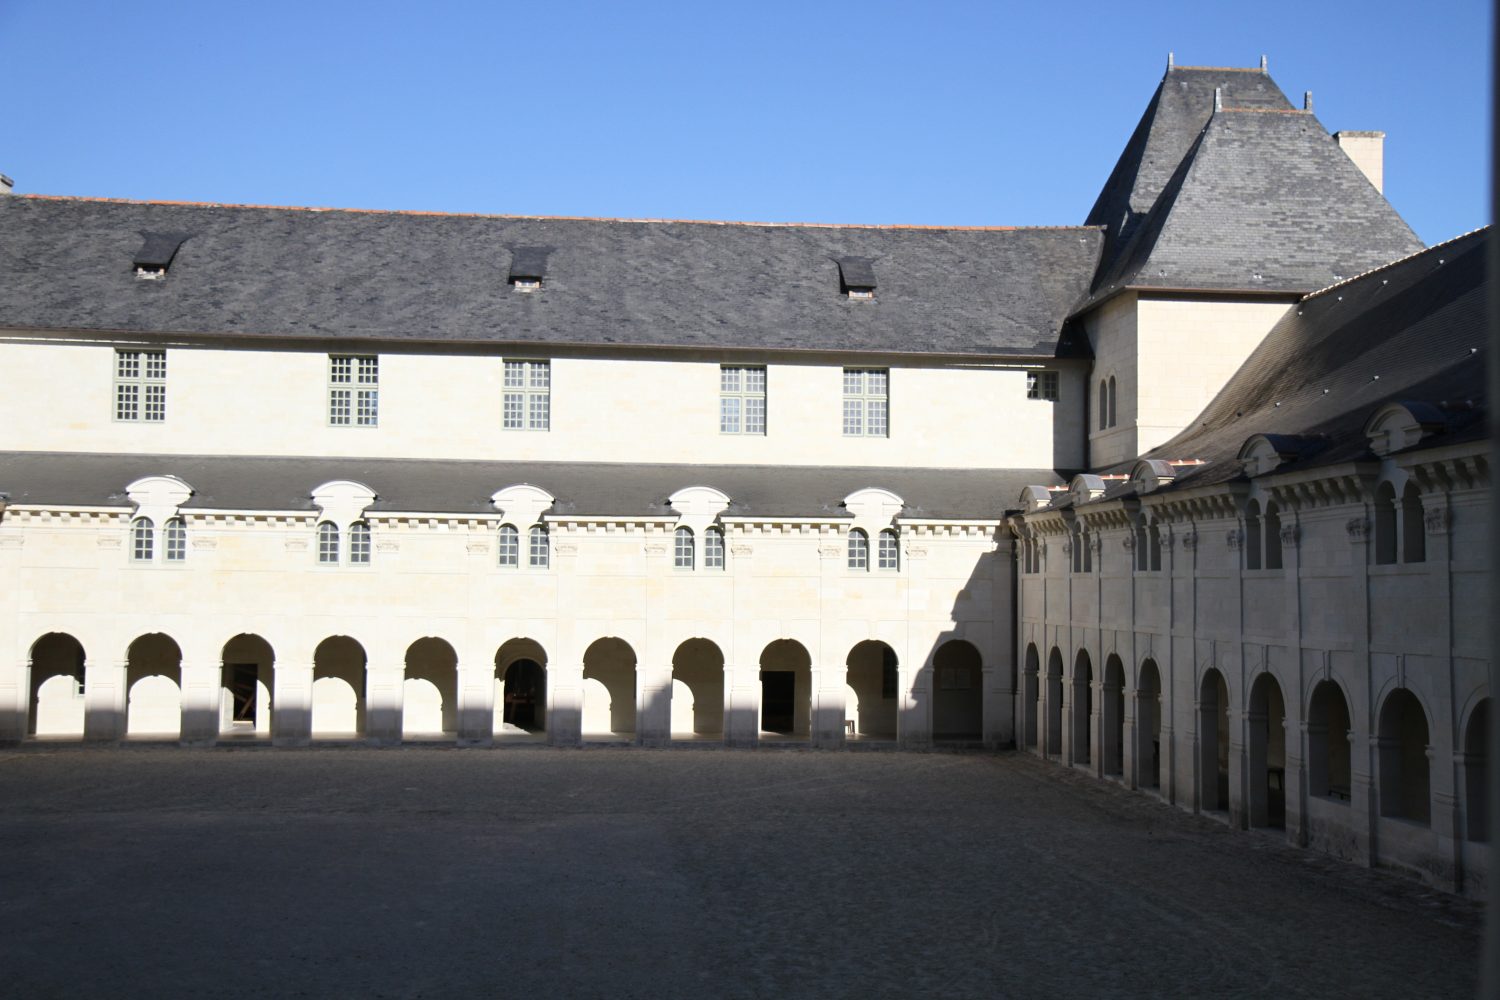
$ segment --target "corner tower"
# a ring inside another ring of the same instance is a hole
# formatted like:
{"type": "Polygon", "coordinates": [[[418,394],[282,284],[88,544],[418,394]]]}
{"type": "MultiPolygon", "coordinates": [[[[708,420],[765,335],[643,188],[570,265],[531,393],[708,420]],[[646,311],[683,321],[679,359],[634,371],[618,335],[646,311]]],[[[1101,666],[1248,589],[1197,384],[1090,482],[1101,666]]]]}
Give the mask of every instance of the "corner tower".
{"type": "Polygon", "coordinates": [[[1271,328],[1302,295],[1422,249],[1423,245],[1365,173],[1314,116],[1309,95],[1301,109],[1293,106],[1267,73],[1265,59],[1258,68],[1178,67],[1169,60],[1167,71],[1086,220],[1105,233],[1105,246],[1088,295],[1072,314],[1086,334],[1095,359],[1089,396],[1089,466],[1097,468],[1122,462],[1173,437],[1197,416],[1271,328]]]}

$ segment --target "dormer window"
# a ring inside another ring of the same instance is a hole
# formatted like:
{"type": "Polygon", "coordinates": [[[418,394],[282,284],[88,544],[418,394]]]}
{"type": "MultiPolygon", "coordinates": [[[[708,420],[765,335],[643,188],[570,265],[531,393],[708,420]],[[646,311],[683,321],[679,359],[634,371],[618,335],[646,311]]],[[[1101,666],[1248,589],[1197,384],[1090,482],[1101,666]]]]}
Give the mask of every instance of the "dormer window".
{"type": "Polygon", "coordinates": [[[546,247],[528,247],[522,246],[513,248],[508,280],[513,289],[519,292],[533,292],[539,290],[545,277],[547,258],[552,248],[546,247]]]}
{"type": "Polygon", "coordinates": [[[837,258],[840,274],[840,290],[849,298],[855,300],[870,300],[875,297],[876,277],[873,268],[873,262],[870,258],[858,257],[837,258]]]}
{"type": "Polygon", "coordinates": [[[133,262],[135,277],[144,280],[161,280],[165,278],[175,256],[183,242],[188,238],[187,234],[177,233],[153,233],[144,231],[140,233],[144,240],[142,247],[136,252],[133,262]]]}

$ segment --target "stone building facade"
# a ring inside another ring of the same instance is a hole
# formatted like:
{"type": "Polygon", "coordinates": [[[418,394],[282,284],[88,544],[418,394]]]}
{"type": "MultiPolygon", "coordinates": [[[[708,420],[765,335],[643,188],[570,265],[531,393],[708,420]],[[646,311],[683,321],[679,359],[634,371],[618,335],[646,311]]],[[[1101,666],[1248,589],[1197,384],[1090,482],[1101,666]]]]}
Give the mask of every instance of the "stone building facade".
{"type": "Polygon", "coordinates": [[[1149,789],[1175,802],[1351,858],[1407,866],[1447,885],[1480,886],[1477,735],[1488,725],[1480,510],[1489,496],[1480,425],[1482,353],[1472,351],[1480,235],[1426,251],[1382,195],[1379,133],[1330,133],[1260,70],[1170,67],[1084,225],[1034,229],[789,225],[469,216],[149,203],[17,195],[0,196],[0,427],[0,572],[0,739],[362,741],[593,741],[1018,746],[1149,789]]]}

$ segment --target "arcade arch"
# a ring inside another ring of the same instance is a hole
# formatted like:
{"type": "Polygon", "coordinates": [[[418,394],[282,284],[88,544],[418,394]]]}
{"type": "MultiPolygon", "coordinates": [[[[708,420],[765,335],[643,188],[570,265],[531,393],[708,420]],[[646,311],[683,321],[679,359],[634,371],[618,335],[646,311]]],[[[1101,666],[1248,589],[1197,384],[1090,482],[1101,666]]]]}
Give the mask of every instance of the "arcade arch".
{"type": "Polygon", "coordinates": [[[72,634],[53,632],[39,637],[30,649],[30,680],[28,734],[45,737],[82,737],[84,730],[84,714],[85,651],[81,643],[72,634]]]}
{"type": "Polygon", "coordinates": [[[1263,672],[1252,685],[1249,702],[1248,725],[1248,820],[1251,827],[1285,828],[1286,818],[1286,733],[1284,700],[1280,686],[1272,675],[1263,672]]]}
{"type": "Polygon", "coordinates": [[[1073,764],[1088,764],[1092,762],[1091,746],[1093,707],[1093,673],[1091,659],[1086,650],[1080,649],[1076,656],[1072,679],[1071,745],[1073,764]]]}
{"type": "Polygon", "coordinates": [[[764,648],[760,658],[761,696],[761,731],[766,734],[806,738],[810,735],[811,699],[811,658],[805,647],[794,639],[777,639],[764,648]]]}
{"type": "Polygon", "coordinates": [[[1428,759],[1428,725],[1425,711],[1416,696],[1407,688],[1396,688],[1387,697],[1380,710],[1378,730],[1380,811],[1383,816],[1400,818],[1426,825],[1430,822],[1430,763],[1428,759]]]}
{"type": "Polygon", "coordinates": [[[1046,711],[1045,755],[1056,758],[1062,755],[1062,709],[1063,687],[1062,676],[1063,664],[1060,650],[1054,646],[1049,655],[1046,683],[1046,711]]]}
{"type": "Polygon", "coordinates": [[[1314,687],[1308,705],[1308,775],[1310,795],[1345,802],[1349,801],[1351,790],[1351,726],[1347,700],[1338,684],[1330,680],[1323,680],[1314,687]]]}
{"type": "Polygon", "coordinates": [[[1148,658],[1141,665],[1136,687],[1136,701],[1135,722],[1138,785],[1148,788],[1161,788],[1161,724],[1162,720],[1160,671],[1154,659],[1148,658]]]}
{"type": "Polygon", "coordinates": [[[706,638],[690,638],[679,645],[673,654],[671,693],[671,733],[685,737],[722,735],[724,723],[724,656],[718,645],[706,638]]]}
{"type": "Polygon", "coordinates": [[[586,734],[634,735],[636,728],[636,655],[628,643],[616,636],[596,640],[586,650],[583,659],[583,698],[582,731],[586,734]]]}
{"type": "Polygon", "coordinates": [[[1023,709],[1022,731],[1020,735],[1020,748],[1035,750],[1038,745],[1038,732],[1040,692],[1039,683],[1039,654],[1033,642],[1027,646],[1022,682],[1021,698],[1023,709]]]}
{"type": "Polygon", "coordinates": [[[1198,709],[1199,761],[1199,794],[1200,808],[1205,811],[1220,811],[1228,809],[1229,759],[1228,689],[1223,675],[1216,669],[1210,668],[1205,672],[1200,685],[1198,709]]]}
{"type": "Polygon", "coordinates": [[[547,728],[547,654],[540,644],[530,638],[514,638],[502,644],[496,652],[494,681],[495,689],[493,726],[495,734],[543,733],[547,728]]]}
{"type": "Polygon", "coordinates": [[[846,680],[845,717],[847,722],[852,722],[853,735],[883,739],[895,739],[897,735],[897,714],[899,683],[898,659],[893,649],[880,640],[867,640],[854,645],[846,659],[846,680]]]}
{"type": "Polygon", "coordinates": [[[226,642],[221,652],[220,715],[219,733],[226,735],[269,736],[271,731],[272,695],[274,688],[274,651],[268,641],[256,634],[242,632],[226,642]]]}
{"type": "Polygon", "coordinates": [[[1490,716],[1490,698],[1484,698],[1471,712],[1464,736],[1465,765],[1464,770],[1464,808],[1466,819],[1464,834],[1469,841],[1484,842],[1489,841],[1489,805],[1491,792],[1488,782],[1488,759],[1490,716]]]}
{"type": "Polygon", "coordinates": [[[130,645],[127,655],[126,685],[128,701],[126,735],[178,739],[181,731],[181,650],[173,639],[163,633],[151,633],[137,638],[130,645]]]}
{"type": "Polygon", "coordinates": [[[983,678],[981,654],[973,644],[963,639],[951,639],[939,646],[933,658],[933,714],[932,727],[934,740],[974,741],[982,738],[983,714],[983,678]]]}
{"type": "Polygon", "coordinates": [[[457,731],[457,654],[449,643],[439,637],[424,637],[413,642],[406,651],[402,691],[402,737],[452,735],[457,731]]]}
{"type": "Polygon", "coordinates": [[[312,736],[345,738],[362,735],[365,731],[367,658],[363,646],[353,638],[341,635],[325,638],[314,651],[312,722],[312,736]]]}

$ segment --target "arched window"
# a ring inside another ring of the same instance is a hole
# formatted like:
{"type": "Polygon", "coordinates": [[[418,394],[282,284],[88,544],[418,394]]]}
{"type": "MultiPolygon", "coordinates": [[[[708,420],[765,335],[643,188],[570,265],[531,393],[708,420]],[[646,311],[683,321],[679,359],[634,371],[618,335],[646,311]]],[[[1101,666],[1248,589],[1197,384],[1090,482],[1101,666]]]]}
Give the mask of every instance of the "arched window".
{"type": "Polygon", "coordinates": [[[184,519],[180,517],[175,517],[168,520],[164,526],[164,554],[167,561],[179,562],[186,560],[186,532],[184,519]]]}
{"type": "Polygon", "coordinates": [[[1108,413],[1108,395],[1107,382],[1101,378],[1098,388],[1098,428],[1101,430],[1106,429],[1108,425],[1107,419],[1108,413]]]}
{"type": "Polygon", "coordinates": [[[1149,565],[1147,548],[1148,542],[1148,529],[1144,516],[1136,525],[1134,531],[1135,557],[1135,570],[1140,571],[1145,571],[1149,565]]]}
{"type": "Polygon", "coordinates": [[[339,528],[331,522],[325,521],[318,524],[318,563],[323,564],[338,564],[340,560],[340,549],[339,528]]]}
{"type": "Polygon", "coordinates": [[[1396,500],[1394,488],[1389,482],[1381,482],[1377,488],[1374,502],[1375,564],[1385,565],[1397,563],[1396,517],[1396,500]]]}
{"type": "Polygon", "coordinates": [[[853,570],[867,570],[869,566],[868,537],[866,533],[861,529],[856,528],[851,531],[848,537],[847,560],[847,568],[853,570]]]}
{"type": "Polygon", "coordinates": [[[704,564],[705,569],[717,569],[722,570],[726,568],[725,547],[725,540],[723,530],[717,527],[707,527],[705,531],[704,541],[705,545],[704,564]]]}
{"type": "Polygon", "coordinates": [[[1108,380],[1108,398],[1107,402],[1108,426],[1113,427],[1117,426],[1117,383],[1115,375],[1111,375],[1108,380]]]}
{"type": "Polygon", "coordinates": [[[518,567],[520,563],[519,533],[517,528],[510,524],[504,524],[499,528],[498,563],[500,567],[518,567]]]}
{"type": "Polygon", "coordinates": [[[1093,572],[1092,558],[1092,538],[1091,533],[1084,529],[1080,532],[1080,542],[1082,550],[1082,570],[1085,574],[1093,572]]]}
{"type": "Polygon", "coordinates": [[[899,547],[897,533],[893,530],[887,529],[880,532],[878,538],[878,556],[877,567],[881,570],[897,570],[899,566],[899,547]]]}
{"type": "Polygon", "coordinates": [[[694,536],[691,529],[684,527],[678,527],[674,534],[674,568],[693,570],[695,561],[694,556],[694,536]]]}
{"type": "Polygon", "coordinates": [[[1085,539],[1081,524],[1075,521],[1070,530],[1072,555],[1072,572],[1077,573],[1083,572],[1085,539]]]}
{"type": "Polygon", "coordinates": [[[369,524],[364,521],[357,521],[350,525],[349,532],[349,563],[354,564],[369,564],[371,560],[371,536],[369,524]]]}
{"type": "Polygon", "coordinates": [[[1265,507],[1264,530],[1264,565],[1266,569],[1283,569],[1281,539],[1281,521],[1277,504],[1269,501],[1265,507]]]}
{"type": "Polygon", "coordinates": [[[152,561],[154,554],[154,526],[151,520],[142,516],[132,521],[131,542],[131,558],[135,561],[152,561]]]}
{"type": "Polygon", "coordinates": [[[1245,533],[1243,541],[1245,568],[1249,570],[1261,570],[1262,534],[1262,527],[1259,501],[1252,499],[1247,503],[1245,518],[1245,533]]]}
{"type": "Polygon", "coordinates": [[[1408,482],[1403,494],[1401,504],[1402,536],[1402,563],[1416,563],[1425,561],[1425,542],[1423,509],[1418,488],[1415,483],[1408,482]]]}
{"type": "Polygon", "coordinates": [[[547,528],[542,525],[534,525],[529,532],[529,566],[535,568],[547,568],[549,564],[549,540],[547,528]]]}
{"type": "Polygon", "coordinates": [[[1161,531],[1158,523],[1153,519],[1148,530],[1149,566],[1150,571],[1160,571],[1162,567],[1162,554],[1161,531]]]}

